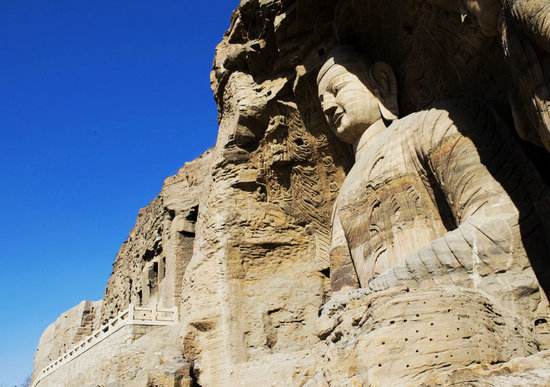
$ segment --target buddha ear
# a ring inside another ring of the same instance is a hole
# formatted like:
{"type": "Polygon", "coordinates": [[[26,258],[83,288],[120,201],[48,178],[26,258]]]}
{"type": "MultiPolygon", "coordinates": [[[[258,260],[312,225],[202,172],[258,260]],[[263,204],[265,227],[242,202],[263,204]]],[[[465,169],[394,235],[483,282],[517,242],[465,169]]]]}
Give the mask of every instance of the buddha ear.
{"type": "Polygon", "coordinates": [[[399,115],[399,111],[397,93],[397,82],[396,77],[391,67],[387,64],[383,62],[378,62],[371,66],[369,75],[374,86],[374,93],[379,100],[380,110],[384,119],[391,121],[396,120],[399,115]]]}

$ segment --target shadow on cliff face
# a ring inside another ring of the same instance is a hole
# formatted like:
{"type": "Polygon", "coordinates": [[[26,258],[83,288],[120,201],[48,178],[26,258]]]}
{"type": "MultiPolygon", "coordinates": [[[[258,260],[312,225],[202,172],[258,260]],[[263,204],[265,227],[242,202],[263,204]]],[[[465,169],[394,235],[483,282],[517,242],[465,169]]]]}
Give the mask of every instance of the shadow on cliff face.
{"type": "Polygon", "coordinates": [[[523,151],[534,165],[540,175],[547,186],[550,186],[550,168],[547,167],[550,166],[550,153],[547,152],[542,148],[520,140],[519,140],[522,147],[523,151]]]}
{"type": "Polygon", "coordinates": [[[455,109],[449,109],[449,115],[463,135],[469,138],[477,148],[481,161],[495,180],[500,184],[509,196],[519,212],[519,228],[524,248],[541,288],[548,297],[550,293],[550,189],[548,184],[550,180],[550,172],[543,167],[550,164],[550,155],[545,150],[526,143],[520,140],[510,125],[494,111],[488,108],[485,102],[459,101],[455,109]],[[486,136],[488,131],[493,136],[486,136]]]}
{"type": "Polygon", "coordinates": [[[502,69],[502,55],[498,40],[484,36],[471,18],[462,21],[459,14],[448,12],[428,1],[408,0],[363,0],[361,1],[339,1],[335,8],[334,23],[338,44],[352,45],[364,53],[373,61],[383,61],[391,65],[397,76],[399,88],[399,105],[402,116],[422,110],[436,102],[448,98],[453,98],[471,94],[482,95],[491,99],[499,99],[506,94],[505,90],[507,74],[502,69]]]}

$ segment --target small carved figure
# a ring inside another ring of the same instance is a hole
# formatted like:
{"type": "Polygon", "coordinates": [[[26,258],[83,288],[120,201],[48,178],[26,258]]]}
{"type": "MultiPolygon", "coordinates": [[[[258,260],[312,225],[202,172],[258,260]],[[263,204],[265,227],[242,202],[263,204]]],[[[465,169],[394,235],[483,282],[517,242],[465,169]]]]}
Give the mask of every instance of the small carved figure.
{"type": "Polygon", "coordinates": [[[356,161],[339,192],[333,215],[331,249],[331,279],[333,290],[356,286],[377,291],[396,286],[419,288],[454,285],[478,290],[493,297],[502,306],[522,310],[534,319],[537,313],[547,315],[546,298],[542,289],[548,285],[548,239],[537,209],[538,204],[549,200],[547,190],[502,121],[491,110],[471,101],[441,103],[433,108],[398,119],[397,82],[391,67],[381,62],[367,65],[365,59],[350,48],[341,47],[334,50],[318,74],[318,90],[322,108],[330,127],[341,140],[354,146],[356,161]]]}

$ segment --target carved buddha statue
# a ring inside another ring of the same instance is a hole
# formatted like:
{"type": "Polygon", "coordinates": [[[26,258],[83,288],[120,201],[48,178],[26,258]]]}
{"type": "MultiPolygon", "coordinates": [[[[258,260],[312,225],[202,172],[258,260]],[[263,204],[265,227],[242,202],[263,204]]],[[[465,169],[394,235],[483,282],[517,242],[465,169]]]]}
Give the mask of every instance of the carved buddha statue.
{"type": "Polygon", "coordinates": [[[548,234],[541,222],[539,210],[548,199],[548,191],[501,119],[491,110],[471,101],[449,101],[399,119],[396,78],[390,66],[381,62],[370,64],[358,53],[348,47],[339,47],[332,52],[318,74],[318,94],[327,122],[339,139],[353,146],[356,160],[341,189],[334,208],[330,254],[332,287],[334,291],[349,287],[367,288],[374,292],[404,285],[413,289],[428,289],[439,286],[451,286],[480,292],[504,309],[510,308],[533,321],[548,314],[545,292],[550,278],[548,234]]]}

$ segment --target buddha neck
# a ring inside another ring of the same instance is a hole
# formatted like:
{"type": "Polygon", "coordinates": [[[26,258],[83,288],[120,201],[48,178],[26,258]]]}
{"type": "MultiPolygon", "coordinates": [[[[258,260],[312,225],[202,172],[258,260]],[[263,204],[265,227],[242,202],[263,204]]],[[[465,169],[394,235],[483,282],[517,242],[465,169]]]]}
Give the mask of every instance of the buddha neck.
{"type": "Polygon", "coordinates": [[[372,143],[375,138],[383,132],[387,128],[385,124],[383,119],[380,119],[366,129],[358,140],[353,146],[354,151],[356,160],[360,159],[362,155],[366,153],[369,147],[368,145],[372,143]]]}

